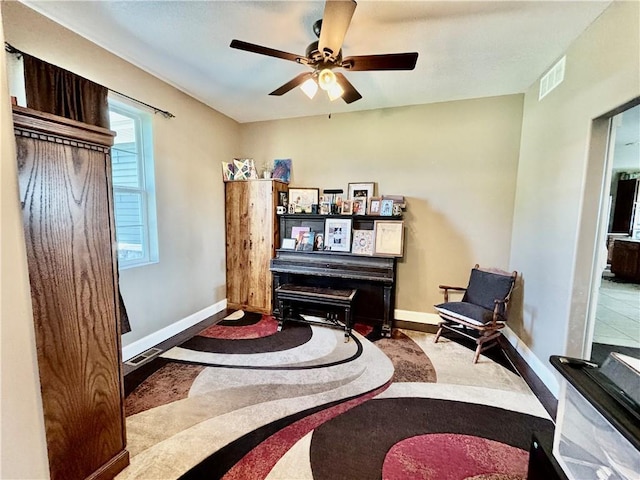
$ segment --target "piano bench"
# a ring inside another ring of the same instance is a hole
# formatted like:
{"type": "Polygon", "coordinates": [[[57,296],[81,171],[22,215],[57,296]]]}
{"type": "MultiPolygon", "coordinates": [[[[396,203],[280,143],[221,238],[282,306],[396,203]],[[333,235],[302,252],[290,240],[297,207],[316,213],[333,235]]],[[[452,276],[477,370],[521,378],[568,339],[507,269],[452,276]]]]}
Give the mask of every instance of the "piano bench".
{"type": "Polygon", "coordinates": [[[351,333],[352,308],[354,299],[357,293],[357,289],[345,289],[345,290],[289,284],[279,286],[275,290],[276,296],[279,307],[279,319],[278,331],[282,330],[285,320],[289,320],[343,329],[345,333],[345,342],[349,341],[351,333]],[[327,316],[327,321],[305,319],[298,314],[300,307],[313,307],[324,311],[327,316]],[[343,312],[344,318],[342,324],[338,319],[338,312],[343,312]]]}

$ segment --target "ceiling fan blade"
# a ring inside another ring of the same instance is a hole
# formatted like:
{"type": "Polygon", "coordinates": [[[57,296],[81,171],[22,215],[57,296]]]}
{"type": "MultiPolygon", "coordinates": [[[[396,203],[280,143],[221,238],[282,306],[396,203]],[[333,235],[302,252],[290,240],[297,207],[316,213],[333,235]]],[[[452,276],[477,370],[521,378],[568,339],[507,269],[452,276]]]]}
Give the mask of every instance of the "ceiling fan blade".
{"type": "Polygon", "coordinates": [[[336,58],[342,47],[343,42],[357,4],[354,0],[326,0],[318,46],[320,51],[326,57],[336,58]]]}
{"type": "Polygon", "coordinates": [[[306,57],[258,45],[235,39],[231,41],[230,47],[236,49],[242,50],[267,56],[293,61],[297,63],[306,64],[307,62],[306,57]]]}
{"type": "Polygon", "coordinates": [[[417,52],[409,53],[386,54],[376,55],[353,56],[345,58],[342,63],[342,67],[351,71],[400,70],[414,70],[418,56],[417,52]]]}
{"type": "Polygon", "coordinates": [[[342,73],[338,72],[334,72],[336,77],[337,83],[341,86],[344,91],[342,97],[345,103],[349,104],[354,102],[362,98],[361,94],[354,87],[342,73]]]}
{"type": "Polygon", "coordinates": [[[312,72],[306,72],[301,74],[300,74],[295,77],[291,80],[275,90],[268,95],[280,96],[288,92],[294,88],[301,84],[313,75],[312,72]]]}

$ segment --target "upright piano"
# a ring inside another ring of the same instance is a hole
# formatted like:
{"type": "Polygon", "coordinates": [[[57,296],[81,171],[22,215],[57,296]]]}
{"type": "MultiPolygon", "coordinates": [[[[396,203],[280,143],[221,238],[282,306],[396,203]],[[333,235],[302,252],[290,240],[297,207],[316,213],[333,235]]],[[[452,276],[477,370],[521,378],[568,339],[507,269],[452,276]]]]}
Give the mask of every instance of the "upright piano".
{"type": "Polygon", "coordinates": [[[275,257],[271,261],[270,268],[273,278],[272,286],[273,304],[276,308],[274,314],[279,315],[276,290],[280,285],[291,284],[341,289],[357,289],[358,293],[356,297],[353,311],[354,321],[371,325],[379,329],[383,336],[390,337],[391,333],[395,301],[396,257],[378,257],[355,255],[347,253],[319,251],[298,251],[278,249],[275,257]]]}

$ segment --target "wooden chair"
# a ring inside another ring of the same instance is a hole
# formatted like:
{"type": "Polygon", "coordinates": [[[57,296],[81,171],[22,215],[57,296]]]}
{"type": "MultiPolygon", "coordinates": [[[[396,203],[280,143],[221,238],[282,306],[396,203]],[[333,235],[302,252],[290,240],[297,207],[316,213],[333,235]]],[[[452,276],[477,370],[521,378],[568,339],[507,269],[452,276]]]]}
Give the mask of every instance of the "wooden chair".
{"type": "Polygon", "coordinates": [[[477,345],[474,357],[473,364],[477,363],[480,353],[497,344],[497,340],[507,320],[507,309],[517,276],[517,271],[511,273],[493,269],[482,269],[476,264],[471,273],[467,288],[442,285],[438,287],[444,290],[444,302],[434,307],[442,319],[434,342],[437,342],[444,329],[460,334],[475,341],[477,345]],[[450,301],[448,291],[465,292],[461,301],[450,301]]]}

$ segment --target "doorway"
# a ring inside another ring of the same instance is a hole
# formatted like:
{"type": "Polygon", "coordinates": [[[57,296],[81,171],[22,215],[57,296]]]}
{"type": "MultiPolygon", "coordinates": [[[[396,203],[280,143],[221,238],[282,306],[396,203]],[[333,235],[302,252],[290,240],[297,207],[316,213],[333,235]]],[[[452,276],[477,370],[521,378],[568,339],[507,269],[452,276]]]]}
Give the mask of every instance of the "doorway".
{"type": "Polygon", "coordinates": [[[590,315],[592,322],[591,334],[589,338],[591,360],[600,365],[610,352],[618,352],[640,359],[640,104],[611,117],[607,165],[604,174],[603,194],[605,207],[601,211],[599,242],[603,247],[597,256],[600,269],[592,285],[597,301],[591,304],[594,311],[590,315]]]}

